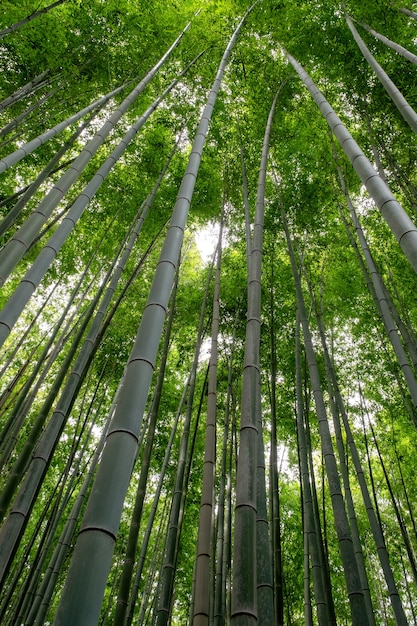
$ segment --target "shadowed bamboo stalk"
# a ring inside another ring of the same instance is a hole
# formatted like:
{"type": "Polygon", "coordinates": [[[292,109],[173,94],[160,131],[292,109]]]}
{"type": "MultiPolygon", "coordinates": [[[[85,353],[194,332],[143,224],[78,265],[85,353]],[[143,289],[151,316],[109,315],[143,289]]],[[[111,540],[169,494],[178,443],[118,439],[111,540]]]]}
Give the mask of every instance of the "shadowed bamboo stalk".
{"type": "Polygon", "coordinates": [[[264,212],[266,174],[271,130],[276,103],[284,82],[279,88],[273,100],[268,117],[264,137],[259,171],[254,225],[250,253],[248,284],[248,305],[242,385],[242,400],[239,454],[236,483],[235,535],[232,604],[232,623],[237,624],[243,619],[248,624],[257,624],[258,610],[265,624],[272,624],[274,620],[274,610],[272,584],[272,566],[268,526],[266,518],[266,500],[264,470],[264,459],[258,458],[259,432],[261,417],[261,388],[259,359],[260,347],[261,283],[264,212]],[[257,499],[258,484],[261,491],[261,502],[257,499]]]}
{"type": "Polygon", "coordinates": [[[165,543],[163,563],[159,581],[160,589],[158,595],[158,605],[155,624],[159,626],[165,626],[169,622],[172,605],[172,597],[183,515],[183,505],[188,479],[187,474],[188,454],[190,446],[190,435],[199,360],[201,348],[205,332],[205,315],[208,299],[208,295],[213,273],[214,255],[206,282],[201,308],[193,361],[189,378],[187,382],[188,386],[187,404],[185,414],[184,425],[177,462],[177,468],[171,502],[171,506],[165,543]]]}
{"type": "MultiPolygon", "coordinates": [[[[331,623],[324,585],[325,576],[322,571],[322,561],[320,553],[319,540],[313,505],[313,498],[310,481],[306,434],[304,423],[304,406],[302,388],[300,321],[300,315],[297,308],[296,323],[296,343],[295,347],[296,369],[296,414],[300,476],[302,493],[303,521],[303,532],[307,547],[307,553],[310,557],[311,561],[313,590],[318,619],[318,623],[323,626],[331,623]]],[[[304,617],[306,626],[313,626],[309,588],[304,590],[304,617]]],[[[307,563],[304,570],[304,575],[309,580],[307,569],[309,564],[307,563]]]]}
{"type": "Polygon", "coordinates": [[[43,532],[44,538],[28,570],[28,574],[25,584],[21,585],[19,596],[21,598],[19,611],[15,613],[17,623],[24,623],[29,626],[28,613],[31,608],[35,592],[38,586],[45,562],[55,541],[55,535],[58,527],[64,518],[64,514],[73,492],[77,485],[82,468],[82,462],[85,457],[91,434],[100,413],[100,403],[96,405],[97,410],[90,421],[92,407],[95,402],[98,390],[102,382],[107,363],[107,361],[96,384],[95,390],[89,404],[89,407],[85,413],[81,424],[81,416],[83,412],[90,379],[84,389],[84,395],[82,401],[82,407],[79,413],[77,426],[81,425],[80,431],[75,430],[72,440],[72,444],[66,464],[57,482],[59,491],[54,499],[54,506],[48,518],[48,523],[43,532]],[[89,432],[84,437],[86,425],[90,420],[89,432]],[[80,444],[84,438],[83,445],[80,444]]]}
{"type": "Polygon", "coordinates": [[[15,597],[12,604],[10,602],[17,586],[25,576],[25,567],[29,559],[34,546],[38,543],[38,539],[42,532],[42,527],[47,519],[48,515],[51,511],[58,486],[56,483],[50,495],[49,495],[45,504],[34,527],[34,531],[30,536],[22,555],[22,559],[16,563],[12,574],[12,580],[7,584],[8,592],[3,594],[2,601],[0,608],[0,618],[3,624],[5,614],[9,614],[16,609],[20,599],[15,597]]]}
{"type": "MultiPolygon", "coordinates": [[[[83,344],[84,357],[88,358],[89,351],[94,345],[94,339],[97,334],[102,318],[114,291],[116,285],[112,282],[107,285],[115,265],[123,245],[122,243],[113,263],[102,280],[97,293],[80,320],[74,338],[62,364],[53,382],[50,386],[45,400],[26,438],[25,443],[11,470],[7,481],[0,496],[0,511],[3,516],[18,483],[21,479],[39,435],[47,419],[48,414],[63,382],[68,373],[68,369],[77,350],[83,334],[92,318],[92,325],[83,344]],[[107,286],[105,295],[96,314],[93,318],[94,310],[107,286]]],[[[62,405],[58,412],[60,417],[54,420],[55,426],[60,423],[62,416],[62,405]]],[[[79,366],[82,360],[79,354],[76,362],[79,366]]],[[[68,393],[68,380],[72,378],[70,374],[65,388],[68,393]]],[[[32,488],[34,488],[34,481],[32,477],[32,488]]],[[[14,526],[16,531],[18,526],[16,522],[14,526]]],[[[42,436],[45,438],[45,431],[42,436]]],[[[55,356],[51,354],[51,359],[55,356]]]]}
{"type": "Polygon", "coordinates": [[[33,93],[37,90],[44,86],[49,80],[45,80],[51,69],[48,69],[43,72],[24,85],[18,88],[9,96],[0,102],[0,111],[2,111],[14,104],[28,95],[33,93]]]}
{"type": "MultiPolygon", "coordinates": [[[[261,392],[261,382],[259,378],[259,391],[257,399],[257,426],[258,430],[257,443],[257,484],[256,488],[257,510],[256,529],[257,605],[258,615],[264,625],[274,626],[276,621],[273,586],[273,559],[272,555],[266,499],[265,464],[265,456],[262,419],[261,392]]],[[[264,199],[268,158],[269,146],[273,120],[277,99],[287,81],[285,79],[278,89],[272,104],[269,114],[265,131],[258,183],[253,245],[251,251],[251,265],[254,261],[252,250],[259,245],[261,249],[260,239],[255,243],[255,232],[257,224],[261,223],[263,228],[264,199]]],[[[259,270],[259,279],[261,274],[262,257],[261,256],[259,270]]],[[[261,316],[261,302],[259,302],[259,309],[257,315],[261,316]]],[[[260,343],[258,348],[260,360],[260,343]]]]}
{"type": "Polygon", "coordinates": [[[217,249],[217,259],[213,300],[211,341],[208,386],[206,428],[205,433],[205,442],[201,499],[197,543],[197,553],[195,563],[195,582],[194,595],[193,626],[207,626],[209,622],[210,592],[210,574],[212,566],[212,549],[211,536],[213,528],[213,511],[216,450],[217,391],[218,334],[219,330],[219,305],[223,226],[224,216],[224,206],[225,200],[223,197],[223,203],[217,249]]]}
{"type": "MultiPolygon", "coordinates": [[[[148,253],[153,246],[153,243],[152,243],[139,262],[118,297],[111,310],[108,314],[101,328],[98,338],[98,342],[99,344],[102,337],[103,337],[107,327],[130,285],[136,277],[140,268],[142,265],[148,253]]],[[[50,581],[48,585],[48,591],[45,593],[49,594],[49,598],[53,591],[53,582],[50,581]]],[[[118,280],[117,271],[112,279],[113,286],[117,285],[118,280]]],[[[129,249],[129,244],[127,244],[124,258],[125,262],[130,254],[125,255],[129,249]]],[[[43,603],[45,611],[48,607],[49,600],[44,600],[43,603]]],[[[123,259],[121,260],[118,267],[119,273],[122,269],[123,259]]],[[[43,623],[42,617],[37,616],[37,623],[43,623]]],[[[112,408],[110,410],[110,415],[113,412],[116,400],[115,398],[112,408]]],[[[55,573],[55,581],[59,572],[59,568],[55,573]]],[[[60,568],[65,554],[60,559],[60,568]]],[[[154,243],[160,234],[158,233],[154,239],[154,243]]],[[[90,427],[90,432],[94,425],[94,421],[90,427]]],[[[80,454],[80,459],[82,459],[84,455],[80,454]]],[[[72,471],[77,474],[77,469],[72,471]]],[[[31,614],[36,615],[31,609],[31,614]]],[[[99,414],[99,409],[97,409],[97,413],[99,414]]],[[[117,391],[116,398],[119,391],[117,391]]]]}
{"type": "Polygon", "coordinates": [[[273,560],[274,600],[274,606],[276,621],[276,626],[284,626],[284,618],[283,580],[282,561],[282,548],[281,525],[279,471],[278,466],[277,449],[278,445],[277,436],[277,353],[275,319],[275,275],[274,270],[275,246],[273,242],[270,266],[270,306],[269,317],[270,369],[269,379],[270,393],[271,423],[269,470],[270,474],[270,515],[272,523],[272,536],[271,540],[273,560]]]}
{"type": "Polygon", "coordinates": [[[337,381],[335,372],[328,354],[326,337],[323,319],[323,310],[319,311],[317,302],[310,281],[308,286],[318,326],[325,358],[325,365],[330,407],[334,428],[339,459],[339,465],[343,484],[348,516],[352,535],[352,539],[354,548],[364,595],[368,618],[370,626],[375,626],[375,621],[367,574],[365,567],[364,557],[360,540],[358,525],[352,494],[344,444],[342,434],[339,408],[337,404],[334,389],[337,381]]]}
{"type": "MultiPolygon", "coordinates": [[[[144,534],[135,574],[135,578],[131,593],[127,610],[126,621],[125,619],[126,626],[130,626],[133,620],[133,616],[139,592],[139,587],[151,534],[152,529],[166,472],[169,463],[172,447],[177,430],[179,421],[183,411],[184,404],[186,400],[191,373],[184,387],[172,428],[161,467],[151,509],[144,534]]],[[[166,506],[170,500],[166,498],[166,506]]]]}
{"type": "MultiPolygon", "coordinates": [[[[333,386],[336,400],[341,416],[358,481],[374,541],[376,550],[385,579],[397,626],[406,626],[407,621],[394,577],[389,558],[382,530],[382,526],[378,511],[376,512],[371,500],[368,487],[358,452],[346,411],[345,406],[338,387],[337,381],[334,377],[333,386]]],[[[327,345],[325,344],[324,349],[326,361],[329,358],[327,345]]]]}
{"type": "Polygon", "coordinates": [[[146,491],[157,422],[166,372],[166,365],[168,357],[173,322],[174,318],[179,273],[178,269],[171,297],[171,305],[166,328],[160,366],[157,380],[149,413],[150,417],[146,442],[142,457],[140,473],[130,527],[124,562],[119,584],[117,600],[113,623],[114,626],[124,626],[129,600],[129,592],[132,578],[144,502],[146,491]]]}
{"type": "Polygon", "coordinates": [[[308,318],[303,295],[299,273],[284,211],[282,209],[281,214],[284,227],[297,295],[297,304],[299,308],[307,360],[314,397],[318,421],[322,449],[330,492],[335,524],[339,547],[349,599],[352,622],[352,626],[369,626],[363,592],[344,503],[336,461],[333,448],[327,414],[322,392],[317,362],[311,336],[308,318]]]}
{"type": "Polygon", "coordinates": [[[227,497],[228,479],[229,479],[227,463],[228,463],[228,451],[231,441],[229,434],[231,432],[230,417],[231,410],[232,382],[233,373],[232,368],[235,349],[237,323],[240,309],[237,307],[233,334],[228,365],[228,370],[227,391],[225,404],[224,425],[221,461],[221,469],[220,490],[218,499],[217,528],[216,557],[216,562],[213,617],[213,622],[214,626],[223,626],[226,622],[226,588],[227,580],[225,563],[227,562],[226,545],[227,508],[228,506],[227,497]]]}
{"type": "MultiPolygon", "coordinates": [[[[76,526],[79,521],[81,511],[84,504],[104,445],[110,418],[109,416],[94,452],[83,482],[72,507],[53,553],[49,562],[42,582],[37,591],[25,623],[39,625],[43,624],[48,610],[53,593],[55,589],[55,584],[64,562],[66,556],[71,546],[76,526]]],[[[120,390],[119,384],[109,415],[113,412],[120,390]]]]}

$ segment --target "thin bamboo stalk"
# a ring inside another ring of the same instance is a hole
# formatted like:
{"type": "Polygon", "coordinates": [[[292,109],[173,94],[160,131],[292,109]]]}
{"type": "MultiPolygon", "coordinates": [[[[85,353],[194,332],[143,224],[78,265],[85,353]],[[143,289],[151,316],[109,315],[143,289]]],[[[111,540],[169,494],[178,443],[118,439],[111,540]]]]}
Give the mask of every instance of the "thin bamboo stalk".
{"type": "Polygon", "coordinates": [[[297,302],[300,309],[300,315],[303,331],[304,341],[318,419],[319,429],[326,471],[330,492],[340,553],[344,570],[344,574],[348,592],[351,615],[353,625],[368,625],[369,623],[358,569],[354,552],[350,530],[345,508],[331,437],[321,386],[317,362],[311,336],[306,308],[304,301],[298,269],[284,211],[282,209],[281,213],[285,231],[297,295],[297,302]]]}
{"type": "MultiPolygon", "coordinates": [[[[325,577],[322,571],[322,559],[320,554],[319,537],[317,531],[310,478],[310,473],[308,460],[307,441],[305,426],[304,407],[302,388],[300,314],[297,310],[296,327],[296,343],[295,347],[296,367],[296,412],[298,448],[300,471],[300,484],[302,492],[303,528],[304,537],[307,544],[307,554],[311,560],[313,590],[319,625],[331,624],[330,613],[325,591],[325,577]]],[[[311,602],[308,594],[305,589],[304,600],[304,613],[306,625],[311,620],[311,602]]],[[[307,576],[306,567],[303,573],[307,576]]]]}
{"type": "Polygon", "coordinates": [[[374,30],[370,27],[362,22],[361,21],[353,20],[358,23],[361,27],[371,34],[376,38],[382,42],[415,65],[417,65],[417,56],[404,47],[381,34],[374,30]]]}
{"type": "Polygon", "coordinates": [[[401,93],[394,83],[389,77],[373,56],[360,36],[349,16],[346,13],[345,18],[354,38],[364,57],[374,71],[386,91],[402,116],[414,132],[417,132],[417,114],[401,93]]]}
{"type": "Polygon", "coordinates": [[[23,26],[41,15],[48,12],[57,6],[61,5],[68,0],[56,0],[56,1],[45,7],[34,12],[25,18],[13,24],[0,32],[0,38],[4,37],[8,34],[15,32],[23,26]]]}
{"type": "Polygon", "coordinates": [[[32,80],[18,88],[9,96],[0,102],[0,111],[2,111],[14,104],[25,97],[29,94],[33,93],[47,83],[46,77],[49,73],[51,69],[48,69],[33,78],[32,80]]]}
{"type": "Polygon", "coordinates": [[[399,11],[411,18],[417,20],[417,13],[407,8],[402,7],[398,7],[398,11],[399,11]]]}
{"type": "Polygon", "coordinates": [[[133,82],[129,81],[96,100],[92,103],[78,112],[56,125],[52,128],[31,140],[12,153],[0,159],[0,173],[2,173],[36,150],[40,146],[47,142],[50,139],[54,137],[66,128],[77,121],[96,108],[106,103],[123,90],[133,82]]]}
{"type": "Polygon", "coordinates": [[[210,595],[211,590],[209,583],[212,564],[212,550],[211,537],[213,530],[213,515],[216,443],[217,399],[217,373],[218,349],[220,280],[225,197],[223,203],[217,249],[217,259],[213,300],[211,342],[208,385],[207,410],[202,486],[195,566],[195,581],[192,626],[208,626],[209,621],[210,595]]]}
{"type": "MultiPolygon", "coordinates": [[[[6,323],[8,327],[17,320],[16,315],[20,309],[13,302],[22,302],[22,296],[28,300],[37,286],[87,206],[118,160],[157,107],[192,65],[193,60],[154,101],[125,134],[123,138],[103,163],[72,205],[70,210],[37,258],[29,271],[4,308],[13,313],[6,323]]],[[[183,32],[162,58],[116,110],[111,117],[96,134],[62,177],[55,185],[17,233],[0,252],[0,286],[4,282],[19,261],[24,255],[41,228],[66,192],[79,176],[121,116],[140,94],[181,39],[183,32]]]]}
{"type": "MultiPolygon", "coordinates": [[[[62,157],[73,145],[82,132],[90,125],[100,109],[98,106],[85,122],[79,125],[79,127],[63,145],[33,182],[28,187],[13,208],[9,211],[0,224],[0,237],[3,236],[19,216],[29,200],[40,186],[54,170],[56,172],[56,167],[59,161],[62,157]]],[[[66,163],[67,165],[72,163],[72,161],[66,163]]]]}

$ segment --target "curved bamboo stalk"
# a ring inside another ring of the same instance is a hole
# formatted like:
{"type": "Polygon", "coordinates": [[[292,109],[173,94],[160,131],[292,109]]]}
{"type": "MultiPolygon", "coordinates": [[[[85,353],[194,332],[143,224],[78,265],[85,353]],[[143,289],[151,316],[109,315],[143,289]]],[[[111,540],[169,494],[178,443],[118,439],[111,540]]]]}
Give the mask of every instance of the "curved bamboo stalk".
{"type": "Polygon", "coordinates": [[[237,125],[240,145],[239,143],[242,175],[242,181],[243,201],[245,213],[245,225],[246,247],[247,269],[247,274],[249,275],[251,249],[252,243],[250,210],[249,197],[248,184],[245,160],[240,127],[238,120],[237,125]]]}
{"type": "Polygon", "coordinates": [[[374,201],[400,245],[403,251],[413,268],[417,273],[417,229],[413,222],[399,203],[394,197],[388,187],[375,170],[367,158],[335,112],[309,76],[302,67],[289,53],[285,52],[288,59],[304,83],[339,142],[346,155],[374,201]]]}

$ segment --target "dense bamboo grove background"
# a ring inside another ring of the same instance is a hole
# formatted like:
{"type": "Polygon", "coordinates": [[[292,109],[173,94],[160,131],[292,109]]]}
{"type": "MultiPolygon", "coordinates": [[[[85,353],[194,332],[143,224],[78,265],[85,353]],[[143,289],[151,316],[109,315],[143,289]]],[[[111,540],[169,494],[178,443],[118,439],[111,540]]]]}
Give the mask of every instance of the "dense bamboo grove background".
{"type": "Polygon", "coordinates": [[[0,512],[0,624],[131,625],[404,625],[417,623],[417,478],[414,459],[417,441],[417,278],[416,76],[417,12],[399,2],[259,1],[252,6],[242,0],[169,1],[104,0],[3,1],[0,13],[0,512]]]}

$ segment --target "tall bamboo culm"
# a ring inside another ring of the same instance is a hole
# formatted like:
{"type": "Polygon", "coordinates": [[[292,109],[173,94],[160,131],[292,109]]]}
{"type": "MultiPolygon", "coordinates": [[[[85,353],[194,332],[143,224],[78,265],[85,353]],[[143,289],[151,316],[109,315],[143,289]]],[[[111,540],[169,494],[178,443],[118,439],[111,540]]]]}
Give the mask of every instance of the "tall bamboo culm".
{"type": "Polygon", "coordinates": [[[71,626],[75,623],[95,623],[98,619],[120,521],[124,501],[137,452],[137,440],[146,403],[171,290],[182,244],[184,230],[210,120],[225,68],[233,46],[246,18],[247,13],[237,27],[225,51],[206,105],[201,118],[183,180],[177,197],[171,222],[160,257],[133,349],[127,363],[125,381],[118,406],[113,417],[103,454],[74,551],[68,575],[55,620],[55,626],[71,626]]]}

